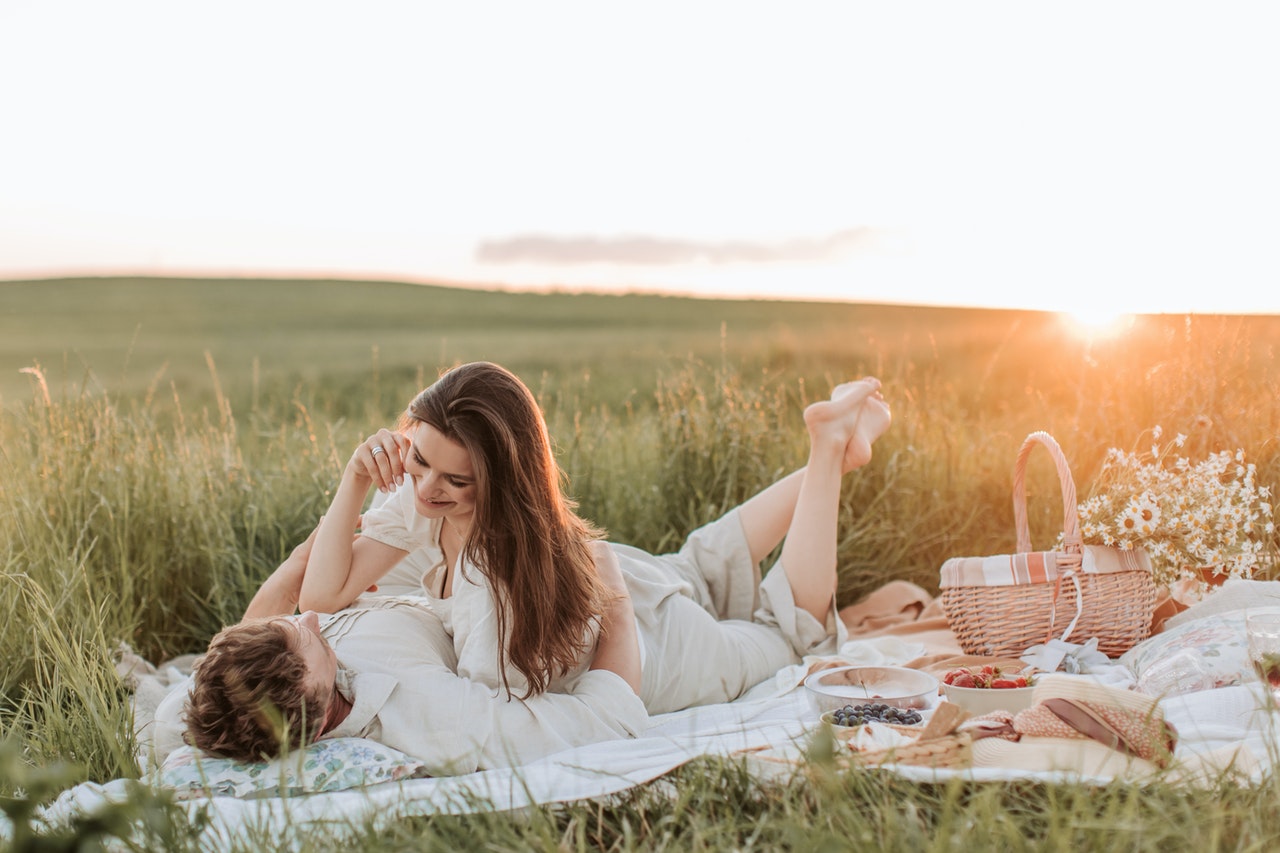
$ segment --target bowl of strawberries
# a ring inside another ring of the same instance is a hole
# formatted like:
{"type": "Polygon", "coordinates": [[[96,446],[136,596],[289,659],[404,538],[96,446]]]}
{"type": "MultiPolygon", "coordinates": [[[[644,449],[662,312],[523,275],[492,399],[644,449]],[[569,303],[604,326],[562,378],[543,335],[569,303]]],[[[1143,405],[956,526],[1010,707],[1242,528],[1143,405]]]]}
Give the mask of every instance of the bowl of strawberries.
{"type": "Polygon", "coordinates": [[[1034,677],[1026,672],[1010,672],[999,666],[987,664],[979,667],[961,667],[947,671],[942,679],[942,687],[947,701],[960,706],[973,715],[979,715],[998,710],[1014,713],[1031,706],[1034,687],[1034,677]]]}

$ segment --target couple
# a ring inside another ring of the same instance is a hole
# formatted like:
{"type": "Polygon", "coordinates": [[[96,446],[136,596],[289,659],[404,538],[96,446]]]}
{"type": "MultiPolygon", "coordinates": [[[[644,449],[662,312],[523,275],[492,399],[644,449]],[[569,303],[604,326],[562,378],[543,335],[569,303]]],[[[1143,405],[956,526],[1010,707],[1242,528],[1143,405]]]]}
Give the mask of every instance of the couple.
{"type": "Polygon", "coordinates": [[[475,362],[452,369],[414,399],[397,431],[382,430],[356,448],[321,525],[264,583],[240,623],[220,631],[195,669],[190,687],[167,712],[197,748],[235,758],[253,760],[324,737],[369,737],[421,759],[436,776],[520,764],[570,747],[642,733],[648,714],[728,701],[807,654],[833,653],[845,635],[835,610],[838,502],[843,474],[870,461],[872,443],[891,423],[875,378],[846,383],[804,413],[810,440],[808,464],[692,534],[678,553],[658,556],[600,540],[600,534],[572,511],[536,400],[519,379],[496,365],[475,362]],[[781,542],[780,563],[760,581],[760,563],[781,542]],[[386,499],[360,516],[370,488],[377,488],[386,499]]]}

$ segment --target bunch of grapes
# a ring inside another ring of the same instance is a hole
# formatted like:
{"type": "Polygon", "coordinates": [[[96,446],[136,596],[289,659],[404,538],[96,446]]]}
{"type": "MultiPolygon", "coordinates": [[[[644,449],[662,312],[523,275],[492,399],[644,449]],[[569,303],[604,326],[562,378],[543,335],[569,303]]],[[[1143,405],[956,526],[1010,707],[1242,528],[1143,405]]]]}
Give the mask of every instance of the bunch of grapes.
{"type": "Polygon", "coordinates": [[[877,722],[904,725],[916,725],[923,721],[919,712],[913,709],[904,709],[882,703],[871,703],[856,706],[848,705],[833,712],[833,719],[836,725],[845,726],[859,726],[869,722],[877,722]]]}

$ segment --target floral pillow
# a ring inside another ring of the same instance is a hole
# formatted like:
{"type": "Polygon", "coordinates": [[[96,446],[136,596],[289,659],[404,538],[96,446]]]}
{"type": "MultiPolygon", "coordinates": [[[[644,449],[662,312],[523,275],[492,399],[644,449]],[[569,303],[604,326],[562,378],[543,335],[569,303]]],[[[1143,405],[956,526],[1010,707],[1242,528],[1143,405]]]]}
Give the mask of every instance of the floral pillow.
{"type": "Polygon", "coordinates": [[[365,738],[326,738],[271,762],[243,762],[208,755],[188,745],[173,751],[151,777],[152,784],[173,791],[179,800],[211,796],[230,796],[241,798],[288,796],[333,791],[428,775],[422,762],[396,750],[365,738]]]}
{"type": "MultiPolygon", "coordinates": [[[[1135,676],[1138,690],[1151,695],[1166,696],[1245,683],[1256,677],[1249,660],[1244,611],[1239,610],[1204,616],[1167,629],[1136,645],[1118,659],[1135,676]]],[[[1249,608],[1248,613],[1267,612],[1280,613],[1280,607],[1249,608]]]]}

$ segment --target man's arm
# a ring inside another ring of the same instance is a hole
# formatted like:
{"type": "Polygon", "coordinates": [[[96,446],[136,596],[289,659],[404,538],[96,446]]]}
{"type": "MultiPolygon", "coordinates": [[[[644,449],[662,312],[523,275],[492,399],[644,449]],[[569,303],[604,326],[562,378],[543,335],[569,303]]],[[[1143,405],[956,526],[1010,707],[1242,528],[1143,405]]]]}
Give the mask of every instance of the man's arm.
{"type": "Polygon", "coordinates": [[[299,544],[262,585],[252,599],[245,612],[243,619],[292,614],[297,610],[299,596],[309,557],[319,528],[318,524],[303,542],[299,544]]]}
{"type": "MultiPolygon", "coordinates": [[[[263,584],[256,593],[248,606],[242,619],[247,619],[281,615],[292,615],[297,611],[303,581],[319,527],[319,523],[304,541],[299,544],[263,584]]],[[[373,593],[377,588],[376,583],[367,589],[373,593]]]]}

